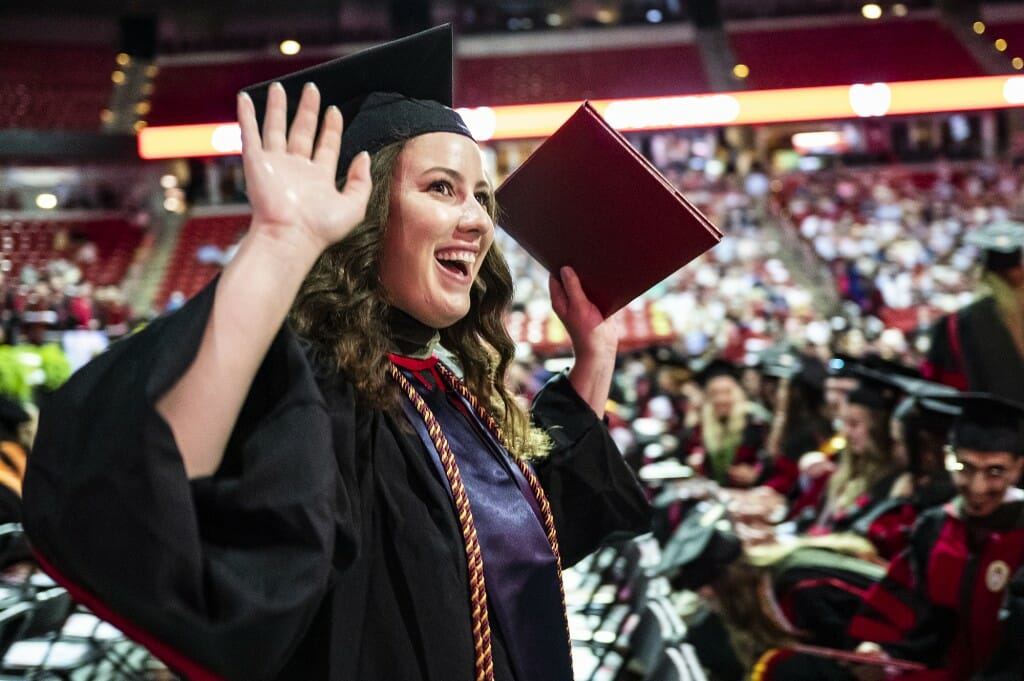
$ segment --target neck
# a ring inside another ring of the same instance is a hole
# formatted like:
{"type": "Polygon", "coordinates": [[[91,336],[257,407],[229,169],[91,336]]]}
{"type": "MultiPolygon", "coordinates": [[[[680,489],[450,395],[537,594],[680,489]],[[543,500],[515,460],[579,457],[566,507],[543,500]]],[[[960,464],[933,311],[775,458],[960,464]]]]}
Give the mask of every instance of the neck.
{"type": "Polygon", "coordinates": [[[387,327],[391,349],[397,354],[413,357],[426,357],[431,355],[439,341],[439,332],[435,329],[424,324],[405,312],[392,306],[388,311],[387,327]]]}

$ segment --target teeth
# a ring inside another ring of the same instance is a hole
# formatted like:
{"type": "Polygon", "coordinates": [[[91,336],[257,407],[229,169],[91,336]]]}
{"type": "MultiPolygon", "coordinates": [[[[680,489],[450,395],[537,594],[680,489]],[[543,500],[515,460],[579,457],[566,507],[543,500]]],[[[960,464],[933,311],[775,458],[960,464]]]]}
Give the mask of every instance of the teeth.
{"type": "Polygon", "coordinates": [[[451,251],[445,251],[436,253],[435,257],[439,260],[448,261],[461,262],[471,264],[475,263],[477,258],[477,254],[471,251],[457,250],[453,250],[451,251]]]}

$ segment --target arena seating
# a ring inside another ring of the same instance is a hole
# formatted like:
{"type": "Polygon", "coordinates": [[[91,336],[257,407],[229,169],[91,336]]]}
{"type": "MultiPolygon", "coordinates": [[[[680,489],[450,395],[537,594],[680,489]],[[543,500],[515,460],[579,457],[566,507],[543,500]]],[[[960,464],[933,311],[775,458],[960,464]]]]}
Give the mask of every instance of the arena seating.
{"type": "Polygon", "coordinates": [[[82,270],[83,280],[98,285],[119,284],[124,277],[142,239],[143,231],[126,220],[113,218],[98,218],[57,220],[6,218],[0,220],[0,268],[6,276],[17,276],[25,265],[31,265],[41,271],[50,261],[64,259],[73,262],[82,270]],[[95,258],[86,261],[78,260],[77,250],[84,242],[95,245],[95,258]]]}
{"type": "Polygon", "coordinates": [[[904,19],[881,22],[871,22],[784,28],[758,28],[730,31],[730,39],[737,59],[750,67],[750,76],[745,80],[749,87],[758,89],[976,76],[987,75],[949,30],[934,19],[904,19]]]}
{"type": "Polygon", "coordinates": [[[62,46],[58,48],[12,43],[0,44],[0,129],[14,128],[44,130],[99,130],[101,123],[100,114],[107,105],[113,85],[109,76],[116,67],[114,50],[87,46],[62,46]]]}
{"type": "Polygon", "coordinates": [[[248,226],[249,214],[193,217],[183,226],[163,280],[153,304],[158,309],[163,309],[173,292],[179,291],[187,297],[194,295],[219,272],[220,266],[213,264],[200,262],[197,258],[198,249],[203,246],[213,246],[223,251],[237,241],[239,236],[248,226]]]}

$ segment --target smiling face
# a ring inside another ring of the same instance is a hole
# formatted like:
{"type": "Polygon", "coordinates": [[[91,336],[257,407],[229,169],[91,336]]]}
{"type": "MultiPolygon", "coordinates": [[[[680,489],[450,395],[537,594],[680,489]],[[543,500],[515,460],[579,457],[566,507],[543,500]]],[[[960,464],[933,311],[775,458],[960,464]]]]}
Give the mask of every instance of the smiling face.
{"type": "Polygon", "coordinates": [[[965,514],[972,517],[984,517],[990,515],[1003,503],[1007,490],[1017,482],[1024,467],[1024,458],[1015,457],[1008,452],[985,452],[958,447],[956,454],[958,464],[953,476],[958,491],[963,497],[965,514]]]}
{"type": "Polygon", "coordinates": [[[470,308],[470,291],[494,238],[494,225],[489,213],[493,192],[484,174],[480,152],[475,142],[464,136],[451,133],[431,133],[410,139],[402,151],[396,166],[380,269],[380,279],[391,304],[429,326],[439,329],[449,327],[467,314],[470,308]]]}

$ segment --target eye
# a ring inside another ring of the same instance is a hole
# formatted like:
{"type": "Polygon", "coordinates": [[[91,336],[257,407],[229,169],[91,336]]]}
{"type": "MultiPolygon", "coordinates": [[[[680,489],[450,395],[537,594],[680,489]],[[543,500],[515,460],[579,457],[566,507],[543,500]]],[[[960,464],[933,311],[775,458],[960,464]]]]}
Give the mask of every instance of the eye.
{"type": "Polygon", "coordinates": [[[477,192],[474,196],[480,205],[486,209],[490,209],[493,201],[492,195],[488,192],[477,192]]]}
{"type": "Polygon", "coordinates": [[[445,196],[454,196],[454,189],[450,181],[444,180],[436,180],[431,182],[427,189],[430,191],[439,193],[445,196]]]}

